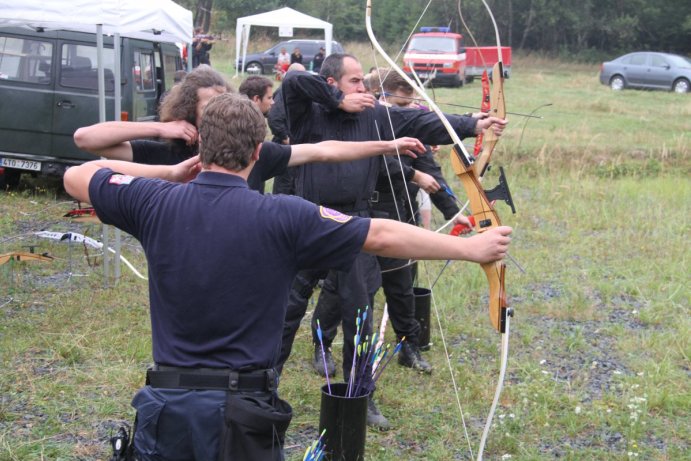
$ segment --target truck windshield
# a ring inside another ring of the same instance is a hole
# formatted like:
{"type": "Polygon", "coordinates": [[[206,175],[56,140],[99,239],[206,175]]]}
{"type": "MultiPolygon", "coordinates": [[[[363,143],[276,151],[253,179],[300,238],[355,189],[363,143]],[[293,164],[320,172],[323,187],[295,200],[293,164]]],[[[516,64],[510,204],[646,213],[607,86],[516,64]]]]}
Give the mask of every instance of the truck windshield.
{"type": "Polygon", "coordinates": [[[410,51],[439,52],[439,53],[446,52],[456,52],[456,42],[454,38],[450,37],[430,37],[418,36],[412,38],[407,50],[410,51]]]}

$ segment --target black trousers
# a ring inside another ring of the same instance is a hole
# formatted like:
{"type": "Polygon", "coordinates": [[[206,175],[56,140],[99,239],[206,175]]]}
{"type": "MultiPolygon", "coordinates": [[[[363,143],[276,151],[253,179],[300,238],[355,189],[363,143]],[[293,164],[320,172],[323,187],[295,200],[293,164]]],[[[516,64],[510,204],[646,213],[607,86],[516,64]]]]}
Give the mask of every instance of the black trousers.
{"type": "Polygon", "coordinates": [[[413,288],[414,274],[414,265],[409,265],[407,260],[380,257],[379,260],[382,271],[382,286],[385,295],[390,321],[398,339],[405,337],[407,342],[418,345],[418,339],[420,332],[420,326],[415,316],[415,300],[413,288]],[[396,269],[387,272],[387,269],[396,269]]]}
{"type": "MultiPolygon", "coordinates": [[[[415,316],[415,301],[413,287],[416,264],[409,265],[407,260],[380,257],[378,258],[382,271],[382,286],[386,299],[390,321],[398,340],[405,337],[408,342],[418,345],[421,328],[415,316]],[[385,269],[398,269],[389,272],[385,269]]],[[[337,328],[340,321],[340,308],[338,295],[335,291],[333,281],[327,278],[324,282],[311,322],[313,342],[319,344],[317,333],[317,319],[322,330],[322,339],[325,348],[330,347],[337,334],[337,328]]],[[[376,330],[376,325],[372,328],[376,330]]]]}
{"type": "Polygon", "coordinates": [[[137,425],[134,437],[135,452],[139,461],[213,461],[230,459],[237,460],[264,460],[281,461],[285,458],[282,450],[285,432],[292,416],[291,407],[274,393],[266,392],[231,392],[219,390],[164,389],[145,386],[133,398],[132,405],[137,411],[137,425]]]}
{"type": "Polygon", "coordinates": [[[309,300],[315,287],[320,279],[330,279],[334,285],[340,311],[340,319],[344,334],[343,361],[343,371],[345,380],[349,378],[354,354],[354,337],[356,333],[356,319],[358,311],[362,312],[368,305],[370,310],[366,320],[361,329],[361,336],[372,335],[372,316],[371,312],[375,294],[381,284],[380,270],[376,257],[360,252],[349,272],[333,271],[331,275],[324,271],[303,271],[299,273],[294,282],[290,293],[284,327],[281,352],[277,369],[281,371],[290,354],[296,333],[305,314],[309,300]]]}
{"type": "Polygon", "coordinates": [[[284,173],[278,176],[274,177],[274,180],[272,192],[274,194],[278,194],[295,195],[295,187],[296,167],[288,167],[284,173]]]}
{"type": "Polygon", "coordinates": [[[337,291],[337,281],[335,277],[332,277],[333,272],[330,272],[328,277],[324,280],[316,306],[312,316],[311,324],[313,344],[319,345],[320,341],[317,332],[317,321],[319,321],[319,326],[322,330],[322,340],[325,349],[330,348],[337,334],[338,326],[341,322],[341,309],[339,297],[337,291]]]}

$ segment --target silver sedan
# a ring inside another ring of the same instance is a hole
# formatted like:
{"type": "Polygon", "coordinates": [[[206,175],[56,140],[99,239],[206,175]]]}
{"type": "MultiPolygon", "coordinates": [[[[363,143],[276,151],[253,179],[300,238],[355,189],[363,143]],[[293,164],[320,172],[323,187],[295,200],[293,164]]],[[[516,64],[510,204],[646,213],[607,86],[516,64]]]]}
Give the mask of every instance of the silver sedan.
{"type": "Polygon", "coordinates": [[[600,83],[610,86],[614,90],[621,90],[625,88],[664,89],[687,94],[691,89],[691,60],[685,57],[673,54],[654,52],[635,52],[620,57],[612,61],[602,63],[600,71],[600,83]]]}

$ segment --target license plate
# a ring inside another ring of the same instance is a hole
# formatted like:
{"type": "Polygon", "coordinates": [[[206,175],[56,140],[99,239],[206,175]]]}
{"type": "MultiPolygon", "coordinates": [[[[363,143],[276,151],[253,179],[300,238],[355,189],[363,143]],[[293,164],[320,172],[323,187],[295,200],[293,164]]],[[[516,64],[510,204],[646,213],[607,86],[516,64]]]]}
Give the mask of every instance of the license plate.
{"type": "Polygon", "coordinates": [[[41,162],[20,159],[4,158],[0,158],[0,167],[20,169],[24,170],[37,171],[41,171],[41,162]]]}
{"type": "Polygon", "coordinates": [[[422,73],[418,73],[418,77],[422,79],[430,78],[429,77],[430,74],[427,72],[420,72],[422,73]]]}

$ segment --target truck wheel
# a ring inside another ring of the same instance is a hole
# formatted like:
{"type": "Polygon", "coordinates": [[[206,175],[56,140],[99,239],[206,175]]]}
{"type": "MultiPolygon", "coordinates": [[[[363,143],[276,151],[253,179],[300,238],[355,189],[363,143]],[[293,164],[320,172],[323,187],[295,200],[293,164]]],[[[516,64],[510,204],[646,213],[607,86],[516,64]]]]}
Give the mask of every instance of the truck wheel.
{"type": "Polygon", "coordinates": [[[12,189],[18,187],[20,179],[21,174],[21,170],[10,168],[5,168],[4,173],[0,178],[0,188],[5,189],[12,189]]]}
{"type": "Polygon", "coordinates": [[[456,75],[452,81],[452,87],[457,88],[462,87],[464,82],[464,79],[460,74],[456,75]]]}
{"type": "Polygon", "coordinates": [[[469,84],[474,82],[474,76],[466,76],[465,78],[465,82],[469,84]]]}

